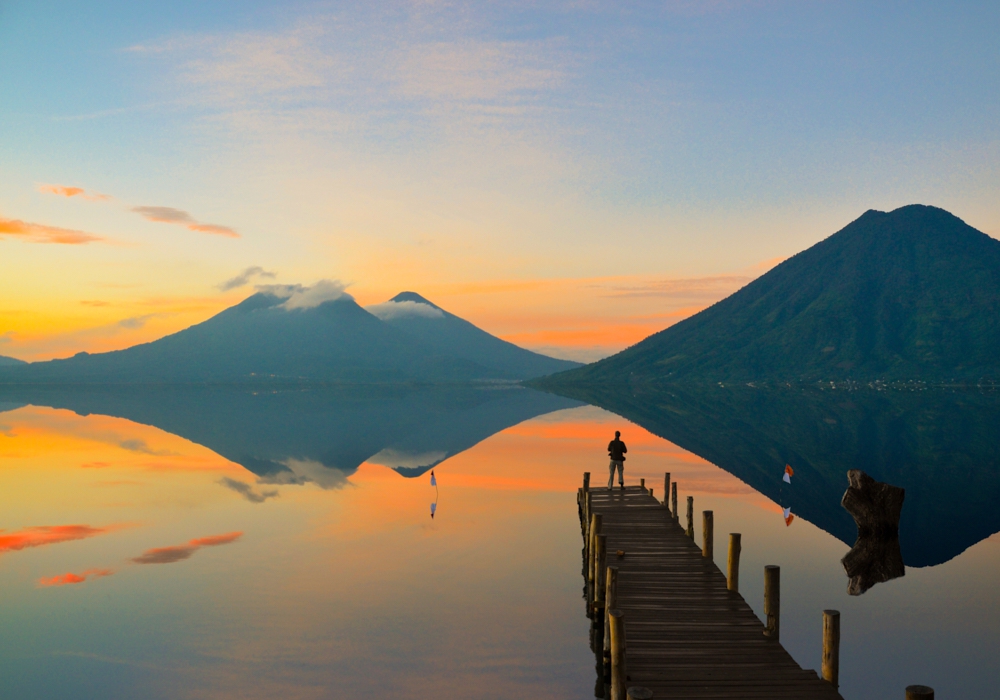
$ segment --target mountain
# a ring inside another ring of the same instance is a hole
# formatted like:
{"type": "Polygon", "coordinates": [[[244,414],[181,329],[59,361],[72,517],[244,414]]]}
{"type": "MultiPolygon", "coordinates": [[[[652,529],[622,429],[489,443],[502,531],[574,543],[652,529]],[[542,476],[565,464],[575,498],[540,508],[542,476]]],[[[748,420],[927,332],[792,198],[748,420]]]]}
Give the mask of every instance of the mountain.
{"type": "Polygon", "coordinates": [[[14,358],[4,356],[0,356],[0,366],[15,366],[27,364],[27,363],[21,360],[14,358]]]}
{"type": "Polygon", "coordinates": [[[387,302],[366,309],[388,324],[436,351],[469,362],[473,362],[507,374],[512,378],[538,377],[580,366],[579,363],[558,360],[526,350],[492,335],[464,320],[442,309],[414,292],[402,292],[387,302]]]}
{"type": "Polygon", "coordinates": [[[944,210],[913,204],[888,213],[870,210],[836,234],[787,260],[726,299],[616,355],[589,366],[544,380],[544,385],[553,388],[582,382],[630,385],[646,382],[788,381],[902,379],[929,380],[1000,378],[1000,242],[974,229],[944,210]]]}
{"type": "Polygon", "coordinates": [[[847,470],[860,469],[880,481],[906,489],[900,524],[900,544],[907,566],[932,566],[945,562],[1000,530],[1000,447],[996,439],[996,427],[1000,422],[1000,393],[994,389],[960,391],[942,390],[822,389],[812,385],[753,388],[742,385],[676,385],[657,387],[638,385],[628,392],[606,384],[579,384],[564,392],[568,396],[605,408],[724,469],[776,503],[791,508],[793,513],[842,540],[848,546],[854,543],[858,528],[840,502],[848,485],[847,470]],[[787,463],[795,470],[791,485],[782,484],[782,473],[787,463]]]}
{"type": "Polygon", "coordinates": [[[451,385],[433,386],[389,385],[371,386],[308,386],[260,391],[255,386],[145,386],[141,392],[127,386],[0,386],[0,413],[28,404],[72,410],[81,415],[99,414],[119,417],[156,427],[202,445],[258,476],[261,483],[292,484],[314,482],[323,487],[338,487],[365,461],[390,467],[406,478],[417,476],[496,433],[538,415],[582,405],[576,401],[511,385],[451,385]]]}
{"type": "Polygon", "coordinates": [[[461,339],[476,337],[482,347],[509,345],[448,314],[445,339],[437,341],[421,331],[420,322],[398,326],[373,315],[358,305],[351,296],[338,291],[330,295],[319,285],[313,288],[289,287],[263,291],[201,323],[153,342],[118,351],[96,354],[81,353],[70,358],[0,369],[0,383],[136,384],[277,382],[459,382],[489,380],[520,380],[580,365],[538,355],[510,345],[505,354],[497,350],[477,359],[470,343],[461,339]],[[447,345],[447,338],[454,338],[461,346],[454,352],[447,345]]]}

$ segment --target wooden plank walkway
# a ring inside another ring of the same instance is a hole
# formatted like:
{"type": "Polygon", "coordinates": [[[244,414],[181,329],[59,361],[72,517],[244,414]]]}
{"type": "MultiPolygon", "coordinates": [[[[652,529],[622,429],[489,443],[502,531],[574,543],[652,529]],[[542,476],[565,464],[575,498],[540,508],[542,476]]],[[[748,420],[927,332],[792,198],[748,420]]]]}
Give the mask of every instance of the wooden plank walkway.
{"type": "MultiPolygon", "coordinates": [[[[653,691],[655,700],[670,698],[791,698],[837,700],[842,696],[812,670],[803,670],[777,641],[765,640],[763,624],[739,593],[728,591],[726,577],[688,536],[666,508],[643,488],[636,486],[624,489],[591,488],[591,513],[602,514],[601,534],[606,535],[607,566],[618,566],[617,608],[624,611],[628,686],[643,686],[653,691]],[[623,557],[617,557],[617,550],[625,551],[623,557]]],[[[596,640],[603,639],[603,614],[595,616],[596,640]]]]}

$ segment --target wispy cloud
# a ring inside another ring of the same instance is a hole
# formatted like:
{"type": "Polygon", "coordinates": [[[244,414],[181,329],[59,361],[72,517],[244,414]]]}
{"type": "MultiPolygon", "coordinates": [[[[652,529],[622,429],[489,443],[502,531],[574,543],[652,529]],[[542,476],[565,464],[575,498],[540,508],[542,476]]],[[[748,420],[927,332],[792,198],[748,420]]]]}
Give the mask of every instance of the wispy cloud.
{"type": "Polygon", "coordinates": [[[244,532],[234,532],[225,534],[193,539],[183,545],[149,549],[140,556],[130,559],[135,564],[165,564],[178,562],[190,558],[195,552],[204,547],[219,546],[235,542],[242,536],[244,532]]]}
{"type": "Polygon", "coordinates": [[[443,318],[444,314],[441,310],[427,304],[410,301],[402,301],[398,302],[388,301],[383,303],[365,307],[366,311],[383,320],[389,320],[408,317],[437,318],[443,318]]]}
{"type": "Polygon", "coordinates": [[[118,445],[124,449],[136,453],[157,456],[176,456],[177,453],[167,450],[158,450],[150,447],[143,439],[136,438],[119,441],[118,445]]]}
{"type": "Polygon", "coordinates": [[[109,195],[85,190],[84,188],[51,184],[38,184],[39,191],[43,193],[52,194],[69,198],[78,197],[85,200],[92,201],[106,201],[113,198],[109,195]]]}
{"type": "Polygon", "coordinates": [[[281,306],[288,310],[313,308],[325,302],[336,300],[346,295],[346,285],[338,280],[320,280],[311,287],[296,289],[281,306]]]}
{"type": "Polygon", "coordinates": [[[82,231],[32,223],[14,219],[8,219],[0,217],[0,237],[15,237],[19,240],[35,243],[48,243],[76,245],[107,241],[103,237],[82,231]]]}
{"type": "Polygon", "coordinates": [[[31,527],[10,533],[0,529],[0,555],[8,552],[88,538],[108,533],[122,526],[96,527],[85,525],[59,525],[57,526],[43,526],[31,527]]]}
{"type": "Polygon", "coordinates": [[[251,503],[262,503],[268,499],[278,497],[279,493],[277,490],[263,490],[259,492],[254,489],[251,485],[244,482],[227,477],[223,477],[219,482],[223,486],[234,491],[242,496],[251,503]]]}
{"type": "Polygon", "coordinates": [[[138,206],[132,208],[132,211],[139,214],[148,220],[160,223],[174,224],[183,226],[189,230],[235,238],[239,238],[240,234],[230,227],[215,224],[203,223],[194,219],[190,213],[176,208],[161,206],[138,206]]]}
{"type": "Polygon", "coordinates": [[[168,314],[159,312],[130,317],[120,320],[117,325],[122,328],[129,329],[140,329],[144,327],[148,321],[152,319],[170,315],[168,314]]]}
{"type": "Polygon", "coordinates": [[[219,284],[218,287],[221,291],[227,291],[245,286],[253,279],[262,278],[269,278],[273,279],[276,275],[276,273],[264,270],[261,266],[253,266],[245,269],[239,274],[219,284]]]}
{"type": "Polygon", "coordinates": [[[105,577],[113,575],[115,572],[110,569],[89,569],[79,574],[73,573],[68,573],[53,577],[39,579],[38,584],[41,587],[48,587],[70,585],[83,583],[89,579],[105,577]]]}

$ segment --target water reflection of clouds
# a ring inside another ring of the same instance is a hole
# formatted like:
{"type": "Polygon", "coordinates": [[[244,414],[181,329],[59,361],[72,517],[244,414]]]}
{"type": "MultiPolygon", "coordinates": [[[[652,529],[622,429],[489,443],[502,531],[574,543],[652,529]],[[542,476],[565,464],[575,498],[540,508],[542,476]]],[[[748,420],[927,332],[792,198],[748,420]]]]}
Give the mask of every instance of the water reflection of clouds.
{"type": "Polygon", "coordinates": [[[137,564],[167,564],[185,560],[191,557],[195,552],[204,547],[212,547],[230,544],[236,541],[242,536],[244,532],[234,532],[225,534],[193,539],[184,545],[180,545],[149,549],[141,555],[130,560],[137,564]]]}
{"type": "Polygon", "coordinates": [[[234,491],[251,503],[262,503],[269,499],[278,497],[279,493],[277,489],[257,491],[248,483],[227,477],[224,477],[217,482],[229,489],[234,491]]]}
{"type": "Polygon", "coordinates": [[[93,527],[89,525],[76,524],[72,525],[43,526],[29,527],[9,534],[0,529],[0,554],[31,548],[89,538],[108,533],[123,527],[125,525],[115,525],[104,527],[93,527]]]}

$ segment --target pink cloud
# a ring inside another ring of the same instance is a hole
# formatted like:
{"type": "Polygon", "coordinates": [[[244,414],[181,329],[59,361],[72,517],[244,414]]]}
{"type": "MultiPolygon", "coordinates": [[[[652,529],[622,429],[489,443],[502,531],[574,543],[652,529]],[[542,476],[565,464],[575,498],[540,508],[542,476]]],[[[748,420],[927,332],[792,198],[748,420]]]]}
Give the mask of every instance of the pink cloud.
{"type": "Polygon", "coordinates": [[[115,573],[112,569],[89,569],[79,574],[68,573],[58,576],[39,579],[38,585],[42,587],[62,586],[82,583],[89,579],[109,576],[115,573]]]}
{"type": "Polygon", "coordinates": [[[61,228],[0,217],[0,237],[9,236],[16,236],[27,242],[68,244],[75,245],[107,240],[101,237],[81,231],[61,228]]]}
{"type": "Polygon", "coordinates": [[[160,223],[181,225],[190,230],[235,238],[239,238],[240,234],[232,228],[215,224],[202,223],[194,219],[188,212],[170,207],[158,206],[133,206],[132,211],[139,214],[148,220],[160,223]]]}
{"type": "Polygon", "coordinates": [[[41,184],[37,187],[41,192],[70,198],[75,197],[91,201],[105,201],[111,199],[110,195],[93,192],[89,192],[82,188],[78,187],[49,184],[41,184]]]}
{"type": "Polygon", "coordinates": [[[148,550],[138,557],[134,557],[131,561],[137,564],[168,564],[188,559],[199,549],[203,547],[218,546],[233,543],[242,536],[244,532],[233,532],[224,534],[193,539],[183,545],[156,548],[148,550]]]}

